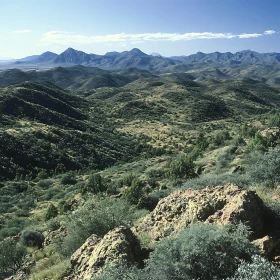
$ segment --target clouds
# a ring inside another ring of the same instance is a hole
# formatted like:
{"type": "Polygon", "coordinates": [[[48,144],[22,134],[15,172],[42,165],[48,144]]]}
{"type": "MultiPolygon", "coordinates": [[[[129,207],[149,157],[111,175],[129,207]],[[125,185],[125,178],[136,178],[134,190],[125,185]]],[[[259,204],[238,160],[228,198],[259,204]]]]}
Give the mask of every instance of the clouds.
{"type": "Polygon", "coordinates": [[[276,31],[272,30],[268,30],[263,33],[266,35],[271,35],[277,33],[276,31]]]}
{"type": "Polygon", "coordinates": [[[32,31],[30,30],[25,29],[23,30],[16,30],[11,33],[16,33],[20,34],[29,33],[32,31]]]}
{"type": "Polygon", "coordinates": [[[40,41],[47,44],[63,44],[67,45],[75,43],[84,44],[109,43],[117,42],[122,43],[131,43],[133,44],[148,41],[184,41],[204,39],[230,39],[235,38],[242,39],[255,38],[268,35],[272,35],[278,32],[272,30],[268,30],[263,33],[244,33],[240,34],[224,33],[203,32],[179,33],[151,33],[129,34],[123,33],[107,35],[99,36],[88,36],[67,32],[55,31],[51,31],[43,34],[40,41]]]}

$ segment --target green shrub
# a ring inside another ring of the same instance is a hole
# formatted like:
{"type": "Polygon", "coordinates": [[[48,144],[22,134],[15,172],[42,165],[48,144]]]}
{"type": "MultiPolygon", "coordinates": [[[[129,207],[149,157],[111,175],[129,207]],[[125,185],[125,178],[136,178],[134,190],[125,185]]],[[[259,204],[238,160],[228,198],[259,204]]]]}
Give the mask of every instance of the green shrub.
{"type": "Polygon", "coordinates": [[[257,132],[254,137],[248,144],[248,148],[250,151],[255,150],[263,151],[264,152],[268,150],[268,148],[272,146],[272,140],[271,136],[263,136],[259,133],[261,132],[257,132]]]}
{"type": "Polygon", "coordinates": [[[225,130],[223,130],[215,132],[213,136],[211,137],[211,141],[215,146],[219,146],[223,144],[226,140],[230,140],[231,138],[230,133],[229,135],[229,131],[225,130]]]}
{"type": "Polygon", "coordinates": [[[58,209],[55,205],[51,203],[48,208],[45,216],[45,220],[47,221],[51,219],[56,217],[58,214],[58,209]]]}
{"type": "Polygon", "coordinates": [[[181,179],[185,179],[192,178],[196,177],[195,169],[195,165],[191,156],[185,154],[180,156],[177,159],[173,160],[169,163],[167,165],[168,170],[167,171],[167,177],[173,180],[181,179]]]}
{"type": "Polygon", "coordinates": [[[117,266],[106,266],[102,274],[94,278],[94,280],[141,280],[145,280],[147,279],[152,280],[156,278],[145,278],[144,271],[139,271],[137,268],[133,267],[129,267],[125,265],[121,265],[117,266]]]}
{"type": "Polygon", "coordinates": [[[235,184],[241,187],[247,187],[250,182],[250,180],[246,174],[240,174],[236,173],[232,174],[224,173],[220,173],[222,174],[204,174],[197,178],[191,179],[185,182],[182,187],[184,189],[201,189],[207,186],[213,186],[229,184],[230,183],[235,184]]]}
{"type": "Polygon", "coordinates": [[[10,238],[9,238],[2,241],[0,243],[0,278],[3,279],[11,274],[15,273],[17,269],[19,269],[20,268],[26,254],[26,249],[24,246],[10,238]]]}
{"type": "Polygon", "coordinates": [[[258,255],[254,255],[252,258],[252,262],[247,262],[243,260],[242,259],[241,263],[235,273],[234,277],[227,279],[230,280],[242,280],[246,279],[255,280],[279,280],[280,278],[280,269],[267,260],[258,255]]]}
{"type": "Polygon", "coordinates": [[[131,186],[126,188],[123,193],[123,198],[125,199],[132,204],[136,205],[140,205],[141,203],[141,201],[144,197],[144,192],[143,190],[144,186],[145,186],[143,182],[137,179],[135,179],[131,182],[131,186]]]}
{"type": "Polygon", "coordinates": [[[28,183],[26,182],[10,182],[6,184],[8,185],[7,186],[9,190],[11,190],[10,194],[12,195],[14,194],[21,193],[27,191],[28,187],[28,183]]]}
{"type": "Polygon", "coordinates": [[[41,170],[37,175],[36,179],[39,180],[47,179],[49,176],[49,175],[46,170],[41,170]]]}
{"type": "Polygon", "coordinates": [[[270,118],[268,122],[268,127],[280,127],[280,114],[278,113],[274,115],[272,115],[274,116],[270,118]]]}
{"type": "Polygon", "coordinates": [[[229,166],[230,162],[232,162],[235,156],[235,152],[237,148],[236,146],[231,146],[218,155],[216,164],[216,168],[219,173],[222,169],[223,169],[229,166]]]}
{"type": "Polygon", "coordinates": [[[257,184],[258,184],[273,188],[280,184],[280,147],[277,147],[272,150],[268,152],[249,168],[248,174],[251,180],[257,184]]]}
{"type": "Polygon", "coordinates": [[[43,242],[44,242],[44,238],[43,234],[37,231],[31,230],[26,230],[22,232],[21,237],[21,241],[23,245],[30,247],[35,247],[42,248],[43,242]]]}
{"type": "Polygon", "coordinates": [[[70,172],[65,174],[64,174],[61,179],[61,184],[64,185],[73,185],[77,183],[77,181],[74,174],[70,172]]]}
{"type": "Polygon", "coordinates": [[[246,229],[243,225],[239,225],[234,231],[232,227],[219,227],[209,224],[197,224],[186,229],[174,239],[167,239],[160,242],[153,253],[151,253],[150,258],[147,262],[147,268],[149,275],[153,275],[154,279],[160,279],[164,280],[175,279],[198,279],[202,280],[217,279],[224,279],[229,276],[233,275],[239,263],[240,259],[250,259],[250,257],[256,250],[247,238],[248,233],[246,229]]]}
{"type": "Polygon", "coordinates": [[[105,192],[107,189],[107,185],[104,179],[104,178],[101,177],[100,174],[92,174],[94,175],[90,175],[88,179],[86,184],[83,186],[82,191],[83,194],[89,192],[95,194],[102,193],[100,192],[105,192]]]}
{"type": "Polygon", "coordinates": [[[50,179],[44,179],[46,180],[42,180],[37,183],[37,186],[43,189],[47,189],[49,188],[53,185],[54,181],[50,179]]]}
{"type": "Polygon", "coordinates": [[[60,220],[57,218],[54,218],[50,219],[47,223],[48,229],[50,229],[52,231],[59,229],[61,225],[60,220]]]}
{"type": "Polygon", "coordinates": [[[99,201],[93,199],[89,201],[81,208],[68,217],[67,226],[67,236],[61,245],[62,254],[69,256],[84,243],[87,238],[93,234],[96,234],[102,236],[112,229],[121,225],[132,226],[133,222],[147,212],[145,211],[141,211],[132,206],[127,202],[125,200],[113,198],[105,198],[99,201]]]}
{"type": "Polygon", "coordinates": [[[99,280],[127,279],[142,280],[192,280],[196,279],[203,280],[221,280],[233,276],[241,260],[250,260],[250,258],[256,251],[255,247],[251,244],[247,238],[248,233],[246,228],[242,225],[237,226],[219,227],[209,224],[198,224],[187,228],[176,237],[172,239],[169,238],[162,241],[156,245],[155,251],[151,253],[144,269],[129,268],[123,265],[107,267],[102,275],[96,278],[99,280]]]}

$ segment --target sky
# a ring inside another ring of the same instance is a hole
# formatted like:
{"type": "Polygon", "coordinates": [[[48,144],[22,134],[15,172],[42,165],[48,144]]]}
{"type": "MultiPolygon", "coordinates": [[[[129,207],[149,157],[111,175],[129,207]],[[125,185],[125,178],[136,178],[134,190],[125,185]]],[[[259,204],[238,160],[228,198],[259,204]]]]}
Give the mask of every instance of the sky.
{"type": "Polygon", "coordinates": [[[49,50],[59,54],[69,47],[89,53],[104,54],[110,51],[124,51],[138,48],[148,54],[156,52],[164,56],[189,55],[199,51],[207,53],[218,51],[223,52],[235,52],[249,49],[260,52],[280,52],[280,0],[0,0],[0,59],[7,58],[20,58],[32,55],[37,55],[49,50]]]}

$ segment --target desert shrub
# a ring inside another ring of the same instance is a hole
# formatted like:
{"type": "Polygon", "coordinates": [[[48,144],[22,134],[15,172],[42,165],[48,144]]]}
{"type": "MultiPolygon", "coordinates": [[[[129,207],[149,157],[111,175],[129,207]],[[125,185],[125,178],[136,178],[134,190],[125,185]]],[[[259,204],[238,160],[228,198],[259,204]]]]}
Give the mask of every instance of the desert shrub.
{"type": "Polygon", "coordinates": [[[44,242],[44,238],[43,234],[37,231],[31,230],[26,230],[22,232],[21,237],[21,241],[23,245],[30,247],[35,247],[42,248],[43,242],[44,242]]]}
{"type": "Polygon", "coordinates": [[[10,218],[10,219],[5,221],[4,229],[3,227],[0,231],[0,240],[7,238],[5,237],[10,237],[15,236],[18,234],[25,228],[26,220],[25,218],[10,218]]]}
{"type": "Polygon", "coordinates": [[[27,191],[28,187],[28,183],[26,182],[9,182],[8,184],[7,182],[7,187],[10,191],[10,193],[11,195],[24,192],[25,191],[27,191]]]}
{"type": "Polygon", "coordinates": [[[276,280],[280,279],[280,269],[267,260],[262,257],[258,255],[254,255],[252,258],[252,262],[247,262],[243,260],[241,262],[233,277],[228,279],[229,280],[242,280],[246,279],[255,280],[276,280]]]}
{"type": "Polygon", "coordinates": [[[154,275],[156,279],[199,279],[203,280],[216,279],[223,279],[233,275],[239,263],[240,259],[250,259],[250,256],[256,251],[254,246],[247,240],[248,232],[244,225],[239,225],[234,229],[231,227],[219,227],[209,224],[197,224],[186,229],[175,238],[163,240],[155,249],[147,263],[147,269],[150,275],[154,275]]]}
{"type": "Polygon", "coordinates": [[[198,137],[196,141],[196,144],[198,148],[200,151],[204,151],[209,145],[209,143],[207,139],[203,133],[201,132],[200,132],[198,137]]]}
{"type": "Polygon", "coordinates": [[[49,230],[50,229],[52,231],[59,229],[61,225],[60,220],[57,218],[53,218],[49,220],[48,219],[47,225],[49,230]]]}
{"type": "Polygon", "coordinates": [[[41,170],[37,175],[36,179],[39,180],[47,179],[49,176],[46,170],[41,170]]]}
{"type": "Polygon", "coordinates": [[[41,261],[41,265],[32,270],[32,272],[29,279],[32,280],[50,279],[54,280],[58,280],[62,279],[70,273],[70,265],[69,260],[64,260],[60,258],[57,254],[53,254],[44,262],[41,261]]]}
{"type": "Polygon", "coordinates": [[[107,189],[107,184],[104,178],[101,177],[100,174],[91,174],[88,179],[86,184],[83,186],[82,191],[83,194],[89,192],[95,194],[102,193],[100,192],[105,192],[107,189]]]}
{"type": "Polygon", "coordinates": [[[234,174],[222,173],[220,174],[204,174],[197,178],[191,179],[185,182],[181,188],[186,189],[201,189],[207,186],[213,186],[229,184],[230,183],[235,184],[239,186],[244,187],[248,186],[250,180],[246,174],[240,174],[236,173],[234,174]]]}
{"type": "Polygon", "coordinates": [[[141,204],[141,200],[143,199],[145,194],[143,188],[144,190],[145,185],[144,182],[141,181],[137,179],[135,179],[131,182],[131,186],[130,187],[126,187],[124,191],[123,192],[123,198],[129,202],[130,203],[135,205],[139,205],[141,204]]]}
{"type": "Polygon", "coordinates": [[[58,209],[55,205],[51,203],[47,209],[46,215],[45,216],[45,220],[47,221],[51,219],[52,218],[56,217],[58,214],[58,209]]]}
{"type": "Polygon", "coordinates": [[[66,200],[64,199],[63,199],[59,201],[58,206],[61,214],[62,213],[66,213],[70,211],[74,211],[78,206],[78,201],[75,199],[70,198],[66,200]]]}
{"type": "Polygon", "coordinates": [[[278,113],[274,115],[269,119],[268,123],[268,127],[280,127],[280,114],[278,113]]]}
{"type": "Polygon", "coordinates": [[[228,166],[232,160],[233,160],[235,156],[235,152],[237,148],[236,146],[231,146],[218,155],[217,159],[216,166],[217,171],[219,171],[223,169],[224,168],[228,167],[228,166]]]}
{"type": "Polygon", "coordinates": [[[170,190],[158,190],[156,191],[151,193],[147,195],[142,199],[141,204],[140,203],[141,208],[144,208],[150,211],[154,210],[154,209],[157,205],[160,199],[164,198],[165,197],[170,194],[170,190]]]}
{"type": "Polygon", "coordinates": [[[133,267],[129,267],[125,265],[119,265],[117,266],[106,266],[103,273],[94,278],[94,280],[131,280],[131,279],[136,280],[155,279],[153,278],[144,278],[144,271],[139,271],[137,268],[133,267]]]}
{"type": "Polygon", "coordinates": [[[246,141],[244,139],[241,135],[238,135],[234,137],[233,138],[231,141],[231,142],[233,146],[238,146],[236,147],[241,146],[242,146],[246,145],[246,141]]]}
{"type": "Polygon", "coordinates": [[[130,174],[126,176],[121,180],[119,182],[119,186],[120,188],[125,186],[129,186],[129,187],[131,186],[133,181],[138,179],[136,175],[134,173],[130,173],[130,174]]]}
{"type": "Polygon", "coordinates": [[[0,241],[0,278],[3,279],[10,274],[14,274],[16,270],[19,269],[23,261],[26,254],[26,249],[24,246],[10,238],[0,241]]]}
{"type": "Polygon", "coordinates": [[[46,180],[42,180],[37,183],[37,186],[43,189],[47,189],[49,188],[53,185],[54,181],[50,179],[44,179],[46,180]]]}
{"type": "Polygon", "coordinates": [[[67,226],[67,237],[63,241],[61,245],[62,254],[70,255],[85,242],[86,239],[93,234],[96,234],[102,236],[114,228],[121,225],[131,226],[136,219],[146,213],[146,211],[141,211],[132,206],[127,202],[125,200],[112,198],[105,198],[98,201],[94,199],[89,201],[81,208],[68,217],[67,226]]]}
{"type": "Polygon", "coordinates": [[[61,184],[64,185],[73,185],[77,183],[77,181],[74,174],[70,172],[65,174],[64,174],[61,179],[61,184]]]}
{"type": "Polygon", "coordinates": [[[255,150],[264,151],[264,152],[268,150],[268,148],[272,146],[272,141],[273,143],[271,136],[263,136],[259,133],[261,132],[257,132],[252,140],[251,139],[247,146],[249,151],[255,150]]]}
{"type": "Polygon", "coordinates": [[[192,178],[196,177],[195,169],[195,165],[193,161],[193,158],[189,155],[184,154],[184,155],[179,156],[177,159],[173,160],[167,164],[167,177],[173,180],[181,179],[185,179],[192,178]]]}
{"type": "Polygon", "coordinates": [[[256,164],[251,165],[248,171],[248,174],[251,180],[257,184],[260,184],[269,187],[274,188],[278,185],[280,184],[280,148],[278,147],[277,147],[272,150],[268,152],[255,163],[256,164]]]}
{"type": "Polygon", "coordinates": [[[218,131],[213,134],[210,141],[216,146],[219,146],[223,144],[226,140],[230,140],[231,138],[230,133],[229,135],[229,131],[225,130],[220,130],[222,131],[218,131]]]}
{"type": "Polygon", "coordinates": [[[214,279],[212,280],[224,279],[233,276],[241,260],[250,260],[250,258],[256,251],[255,247],[251,244],[247,238],[248,232],[245,226],[241,225],[236,226],[220,227],[209,224],[198,224],[187,228],[176,237],[171,239],[166,239],[157,244],[146,263],[146,267],[143,269],[130,268],[123,265],[112,267],[108,267],[98,280],[112,279],[163,280],[195,280],[193,279],[205,280],[214,279]]]}
{"type": "Polygon", "coordinates": [[[254,137],[258,130],[258,128],[254,126],[250,126],[246,124],[242,125],[244,126],[241,126],[240,130],[240,134],[241,136],[246,138],[250,138],[254,137]]]}

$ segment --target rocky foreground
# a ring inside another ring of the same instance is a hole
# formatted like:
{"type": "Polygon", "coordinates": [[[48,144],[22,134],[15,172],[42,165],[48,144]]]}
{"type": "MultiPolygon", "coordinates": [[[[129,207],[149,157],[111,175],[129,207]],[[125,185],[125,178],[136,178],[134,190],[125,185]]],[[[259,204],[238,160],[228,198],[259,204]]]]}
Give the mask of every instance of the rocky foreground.
{"type": "MultiPolygon", "coordinates": [[[[82,246],[72,255],[71,260],[72,271],[63,280],[82,280],[92,279],[95,275],[99,274],[106,265],[120,262],[143,267],[143,261],[148,257],[149,251],[145,249],[141,249],[139,240],[144,234],[151,244],[169,236],[174,236],[189,225],[195,223],[212,223],[225,225],[231,223],[235,224],[241,222],[249,227],[251,232],[251,239],[259,248],[261,254],[269,256],[272,261],[278,262],[280,258],[279,234],[273,228],[269,214],[262,201],[255,192],[251,191],[245,190],[235,185],[230,184],[223,186],[211,186],[201,190],[193,190],[177,191],[160,200],[156,208],[133,228],[119,227],[109,232],[101,239],[95,235],[90,236],[82,246]]],[[[17,278],[16,276],[8,279],[24,279],[22,275],[17,278]]]]}
{"type": "Polygon", "coordinates": [[[135,227],[131,229],[123,227],[116,228],[99,240],[94,234],[85,242],[83,246],[72,255],[71,262],[74,273],[66,278],[67,280],[90,279],[97,273],[101,272],[104,266],[111,263],[123,262],[140,266],[148,253],[140,249],[139,242],[139,236],[145,234],[149,236],[150,242],[156,242],[163,238],[176,234],[189,225],[193,223],[205,222],[206,223],[225,224],[242,222],[248,226],[252,232],[251,237],[259,247],[262,254],[269,255],[274,255],[274,259],[277,260],[277,237],[268,235],[266,221],[266,210],[262,201],[255,192],[242,189],[235,185],[226,185],[222,186],[208,187],[202,190],[195,190],[177,191],[160,201],[155,209],[148,215],[135,227]]]}

